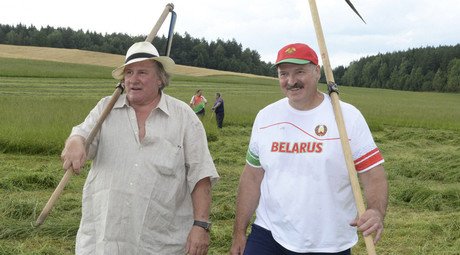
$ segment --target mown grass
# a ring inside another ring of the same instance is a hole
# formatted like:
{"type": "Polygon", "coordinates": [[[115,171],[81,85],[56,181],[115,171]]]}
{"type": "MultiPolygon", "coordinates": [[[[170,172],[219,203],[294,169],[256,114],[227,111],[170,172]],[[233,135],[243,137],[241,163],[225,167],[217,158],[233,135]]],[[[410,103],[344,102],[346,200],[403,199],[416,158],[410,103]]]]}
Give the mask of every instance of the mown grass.
{"type": "MultiPolygon", "coordinates": [[[[105,74],[111,71],[90,66],[28,61],[17,61],[14,68],[5,68],[3,64],[11,64],[11,60],[0,59],[0,161],[0,254],[73,254],[75,237],[80,217],[81,191],[87,171],[78,176],[74,176],[45,223],[39,228],[34,228],[33,224],[63,174],[58,156],[71,127],[81,122],[89,111],[102,96],[110,95],[114,91],[115,81],[105,74]],[[29,73],[24,78],[17,69],[27,69],[36,64],[48,67],[29,73]],[[87,74],[88,70],[99,70],[100,74],[87,74]]],[[[390,200],[384,237],[377,246],[377,254],[460,254],[460,112],[460,94],[419,93],[347,87],[341,87],[341,99],[355,105],[363,112],[373,130],[375,138],[386,159],[385,166],[390,184],[390,200]]],[[[260,108],[282,97],[276,80],[225,76],[193,77],[176,75],[166,93],[188,102],[196,89],[203,89],[206,97],[212,103],[215,92],[221,92],[225,100],[226,112],[223,130],[218,130],[209,112],[203,119],[209,142],[209,147],[221,177],[220,182],[214,187],[211,217],[214,223],[211,233],[212,243],[209,254],[227,254],[230,244],[235,200],[239,177],[244,165],[244,159],[253,119],[260,108]]],[[[354,254],[366,254],[362,240],[353,250],[354,254]]]]}

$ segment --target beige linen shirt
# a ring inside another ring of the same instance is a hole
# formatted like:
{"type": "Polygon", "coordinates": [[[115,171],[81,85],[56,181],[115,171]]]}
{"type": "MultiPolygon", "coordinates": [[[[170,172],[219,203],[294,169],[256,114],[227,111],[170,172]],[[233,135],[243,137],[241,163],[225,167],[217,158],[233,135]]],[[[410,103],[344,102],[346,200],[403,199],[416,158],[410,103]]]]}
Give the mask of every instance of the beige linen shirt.
{"type": "MultiPolygon", "coordinates": [[[[213,185],[219,177],[208,149],[205,131],[200,120],[187,104],[163,93],[158,105],[151,113],[146,122],[146,136],[141,142],[138,135],[138,126],[134,109],[130,107],[125,95],[120,96],[113,109],[102,125],[101,129],[91,145],[88,158],[93,160],[91,169],[88,174],[83,190],[82,205],[82,216],[76,242],[76,254],[108,254],[112,255],[151,254],[185,254],[185,243],[193,222],[193,209],[191,195],[197,181],[209,176],[213,185]]],[[[87,137],[111,97],[107,97],[102,99],[89,114],[83,123],[73,128],[71,134],[87,137]]]]}

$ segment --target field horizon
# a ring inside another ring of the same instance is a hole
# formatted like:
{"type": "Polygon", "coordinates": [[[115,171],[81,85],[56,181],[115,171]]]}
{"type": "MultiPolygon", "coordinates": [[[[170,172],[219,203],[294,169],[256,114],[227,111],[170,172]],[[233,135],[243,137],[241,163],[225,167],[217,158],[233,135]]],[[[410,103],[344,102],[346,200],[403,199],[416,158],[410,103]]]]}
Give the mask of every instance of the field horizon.
{"type": "MultiPolygon", "coordinates": [[[[55,255],[74,254],[75,237],[81,215],[81,190],[90,166],[88,161],[82,174],[73,176],[44,224],[37,229],[32,226],[63,174],[59,156],[71,128],[81,122],[99,99],[112,94],[116,82],[110,75],[111,70],[123,61],[123,56],[107,56],[92,52],[84,52],[73,50],[12,47],[0,45],[0,163],[0,254],[55,255]],[[43,50],[41,57],[29,58],[33,51],[43,50]],[[113,57],[113,64],[95,63],[99,61],[109,63],[113,57]],[[80,62],[65,62],[77,58],[80,62]]],[[[390,185],[389,204],[383,237],[376,247],[378,254],[412,255],[425,254],[460,255],[460,94],[448,94],[428,92],[413,92],[351,87],[340,87],[340,99],[356,106],[366,118],[376,141],[385,159],[385,167],[390,185]]],[[[188,103],[196,88],[203,89],[208,101],[212,102],[214,93],[221,92],[225,101],[226,113],[223,129],[219,131],[207,105],[208,114],[202,119],[207,135],[209,147],[221,179],[213,189],[211,216],[213,224],[209,254],[227,254],[230,248],[235,201],[239,177],[245,163],[245,155],[254,117],[261,108],[283,97],[276,79],[209,70],[183,68],[184,72],[173,74],[171,85],[164,92],[188,103]]],[[[354,255],[366,254],[364,243],[360,234],[360,240],[353,250],[354,255]]],[[[318,88],[325,92],[325,87],[322,83],[318,88]]]]}
{"type": "MultiPolygon", "coordinates": [[[[124,63],[124,56],[122,55],[75,49],[53,48],[48,47],[24,46],[0,44],[0,58],[7,58],[24,59],[37,60],[52,61],[66,63],[81,64],[92,65],[116,68],[117,67],[124,63]]],[[[216,70],[190,66],[180,65],[177,64],[173,74],[196,76],[225,75],[230,75],[259,78],[266,78],[273,79],[272,77],[268,77],[250,74],[245,74],[227,71],[216,70]]]]}

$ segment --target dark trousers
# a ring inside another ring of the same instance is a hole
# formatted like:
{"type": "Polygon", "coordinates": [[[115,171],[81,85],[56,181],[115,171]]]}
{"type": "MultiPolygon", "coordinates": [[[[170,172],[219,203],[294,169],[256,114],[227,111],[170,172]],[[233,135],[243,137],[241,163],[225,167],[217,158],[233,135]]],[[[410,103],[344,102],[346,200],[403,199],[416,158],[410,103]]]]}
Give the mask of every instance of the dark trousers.
{"type": "Polygon", "coordinates": [[[299,255],[303,254],[308,255],[322,255],[326,254],[345,255],[351,255],[351,249],[336,253],[299,253],[288,250],[275,241],[270,231],[257,225],[253,224],[250,235],[248,237],[244,252],[244,255],[299,255]]]}
{"type": "Polygon", "coordinates": [[[218,128],[222,128],[224,116],[224,112],[220,112],[222,113],[215,113],[216,115],[216,120],[218,128]]]}

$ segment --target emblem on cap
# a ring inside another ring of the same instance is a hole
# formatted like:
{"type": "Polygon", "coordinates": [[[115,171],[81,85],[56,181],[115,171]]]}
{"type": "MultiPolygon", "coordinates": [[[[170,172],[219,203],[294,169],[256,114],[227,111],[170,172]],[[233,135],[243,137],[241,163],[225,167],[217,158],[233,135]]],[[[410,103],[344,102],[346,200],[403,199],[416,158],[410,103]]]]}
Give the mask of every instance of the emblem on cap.
{"type": "Polygon", "coordinates": [[[291,54],[295,53],[296,49],[294,47],[290,47],[286,49],[285,51],[286,52],[284,53],[291,54]]]}
{"type": "Polygon", "coordinates": [[[317,127],[316,125],[315,131],[316,135],[320,136],[324,136],[327,132],[327,126],[323,125],[318,125],[317,127]]]}

